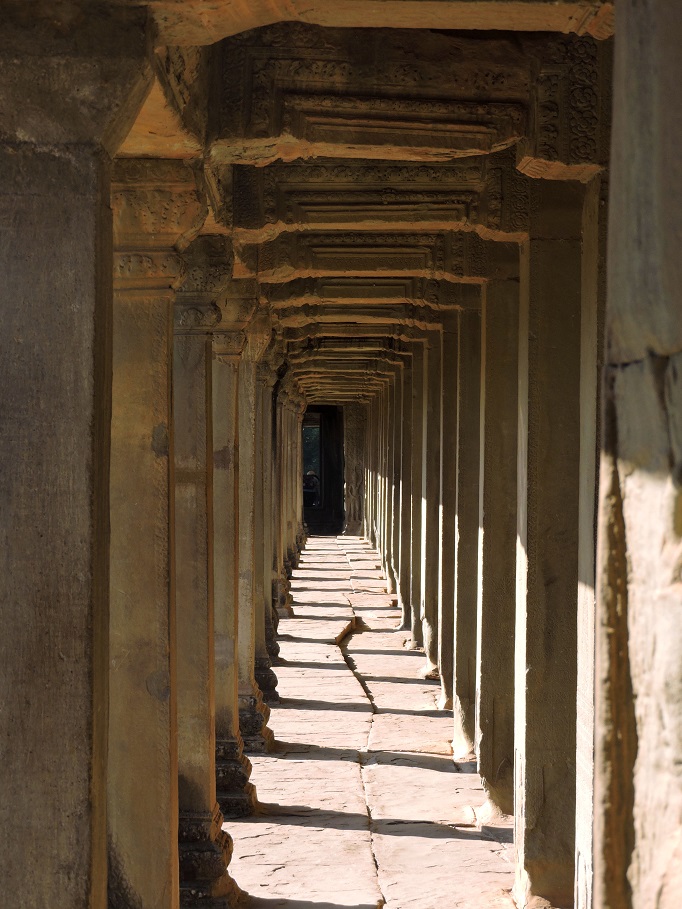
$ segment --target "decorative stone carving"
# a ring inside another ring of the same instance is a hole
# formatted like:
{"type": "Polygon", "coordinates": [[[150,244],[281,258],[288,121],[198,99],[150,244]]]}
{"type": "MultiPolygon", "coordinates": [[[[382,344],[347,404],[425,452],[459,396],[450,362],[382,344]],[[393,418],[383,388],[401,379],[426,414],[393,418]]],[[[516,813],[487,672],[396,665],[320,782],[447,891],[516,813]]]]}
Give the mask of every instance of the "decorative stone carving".
{"type": "Polygon", "coordinates": [[[314,147],[317,154],[332,157],[372,157],[405,160],[450,160],[456,157],[507,147],[524,134],[529,75],[525,58],[516,45],[503,39],[493,39],[485,45],[466,37],[407,32],[331,30],[287,22],[234,37],[223,42],[223,81],[217,138],[211,149],[214,162],[294,160],[314,147]]]}
{"type": "Polygon", "coordinates": [[[206,202],[197,184],[196,172],[183,161],[135,159],[120,159],[115,164],[112,181],[111,195],[114,223],[114,285],[119,290],[151,290],[177,287],[185,272],[185,265],[178,252],[200,229],[206,215],[206,202]]]}
{"type": "Polygon", "coordinates": [[[528,139],[519,147],[519,169],[530,176],[537,177],[589,180],[604,167],[608,158],[611,85],[611,44],[598,42],[590,37],[563,36],[559,38],[526,39],[525,44],[537,58],[534,86],[531,98],[532,128],[528,139]]]}

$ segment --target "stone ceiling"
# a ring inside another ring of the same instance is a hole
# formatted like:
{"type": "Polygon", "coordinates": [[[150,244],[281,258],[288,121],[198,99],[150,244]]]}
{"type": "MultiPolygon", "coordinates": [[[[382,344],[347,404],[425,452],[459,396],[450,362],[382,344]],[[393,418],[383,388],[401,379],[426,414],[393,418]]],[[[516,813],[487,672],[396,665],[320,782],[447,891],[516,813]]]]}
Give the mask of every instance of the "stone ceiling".
{"type": "MultiPolygon", "coordinates": [[[[273,320],[279,352],[309,401],[364,400],[400,367],[411,348],[460,310],[480,305],[481,290],[489,280],[518,277],[518,244],[528,236],[530,181],[541,178],[587,181],[604,169],[608,156],[610,44],[590,37],[532,31],[458,32],[394,29],[325,28],[290,21],[241,33],[208,47],[160,49],[158,78],[120,155],[126,157],[164,155],[192,160],[208,193],[210,212],[198,241],[232,278],[226,294],[249,300],[247,311],[267,310],[273,320]]],[[[425,27],[439,7],[498,10],[498,28],[510,17],[528,27],[580,32],[608,21],[609,3],[443,3],[386,3],[404,9],[423,6],[425,27]]],[[[202,17],[207,32],[229,33],[229,11],[220,3],[182,3],[187,29],[194,13],[202,17]]],[[[172,35],[180,19],[170,2],[154,6],[172,35]]],[[[336,23],[330,4],[318,3],[310,18],[336,23]]],[[[254,17],[266,14],[258,4],[249,4],[254,17]]],[[[376,4],[364,4],[369,22],[376,4]]]]}

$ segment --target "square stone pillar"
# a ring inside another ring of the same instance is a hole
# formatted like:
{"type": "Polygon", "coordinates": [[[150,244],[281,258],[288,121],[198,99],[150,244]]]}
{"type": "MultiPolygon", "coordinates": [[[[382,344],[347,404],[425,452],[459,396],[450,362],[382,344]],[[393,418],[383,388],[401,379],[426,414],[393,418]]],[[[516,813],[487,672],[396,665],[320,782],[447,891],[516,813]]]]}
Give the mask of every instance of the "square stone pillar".
{"type": "Polygon", "coordinates": [[[438,705],[443,709],[452,709],[453,686],[454,624],[455,599],[457,497],[457,433],[458,391],[459,325],[458,312],[444,314],[443,327],[443,349],[442,434],[442,501],[441,544],[439,558],[438,664],[440,671],[441,692],[438,705]]]}
{"type": "Polygon", "coordinates": [[[132,893],[139,907],[158,907],[158,893],[168,893],[168,906],[176,906],[179,899],[178,858],[178,755],[176,703],[175,555],[173,541],[174,462],[171,397],[174,288],[183,274],[183,262],[173,247],[201,226],[207,210],[196,188],[194,171],[182,161],[129,160],[117,162],[112,183],[115,252],[114,269],[113,369],[110,481],[110,644],[108,778],[109,900],[115,902],[132,893]]]}
{"type": "Polygon", "coordinates": [[[271,364],[264,362],[257,365],[256,457],[255,545],[254,599],[256,612],[255,623],[255,653],[254,672],[256,681],[267,704],[276,703],[279,699],[276,676],[272,669],[272,661],[268,646],[268,638],[272,641],[274,637],[271,613],[272,563],[272,388],[275,379],[271,364]]]}
{"type": "Polygon", "coordinates": [[[519,280],[489,281],[483,290],[481,322],[480,459],[479,491],[475,749],[490,813],[512,814],[514,809],[514,660],[517,497],[518,369],[519,280]]]}
{"type": "Polygon", "coordinates": [[[256,559],[256,501],[257,495],[256,472],[262,464],[257,446],[258,400],[257,365],[270,340],[270,324],[265,316],[257,315],[246,330],[247,340],[239,367],[239,583],[238,587],[239,607],[239,639],[238,643],[240,727],[246,751],[261,752],[269,750],[273,742],[273,735],[267,724],[270,709],[265,705],[254,674],[256,651],[256,621],[258,605],[262,605],[262,594],[257,604],[256,573],[260,563],[256,559]]]}
{"type": "Polygon", "coordinates": [[[422,526],[422,504],[424,477],[423,467],[424,463],[425,417],[426,406],[425,397],[426,384],[424,375],[426,360],[423,341],[415,341],[412,345],[413,376],[412,389],[412,440],[411,477],[412,481],[411,510],[411,620],[411,648],[417,649],[424,645],[421,609],[422,595],[422,553],[423,549],[422,526]]]}
{"type": "Polygon", "coordinates": [[[243,743],[239,727],[238,677],[238,633],[239,527],[238,503],[239,477],[238,424],[239,402],[239,361],[246,339],[243,331],[215,334],[213,344],[213,512],[214,544],[213,548],[216,703],[216,775],[217,801],[225,818],[249,815],[256,805],[256,790],[250,782],[251,765],[243,753],[243,743]]]}
{"type": "Polygon", "coordinates": [[[361,533],[364,521],[364,486],[363,475],[365,467],[366,434],[368,430],[366,414],[367,410],[363,405],[353,403],[344,405],[344,465],[345,479],[344,498],[345,520],[344,532],[350,535],[357,535],[361,533]]]}
{"type": "Polygon", "coordinates": [[[400,508],[400,543],[398,600],[401,611],[401,630],[411,630],[412,621],[411,614],[411,581],[412,559],[411,521],[412,507],[412,388],[413,378],[412,359],[411,355],[406,358],[403,373],[403,382],[402,407],[400,418],[402,428],[401,441],[400,508]]]}
{"type": "Polygon", "coordinates": [[[173,405],[175,444],[175,516],[177,629],[179,830],[181,906],[191,906],[198,897],[230,906],[235,887],[226,870],[231,854],[231,839],[221,830],[222,818],[216,799],[215,676],[213,574],[213,513],[212,348],[210,330],[218,319],[214,306],[196,302],[193,295],[177,294],[173,376],[173,405]]]}
{"type": "Polygon", "coordinates": [[[517,864],[514,894],[519,906],[572,905],[574,885],[577,622],[581,423],[580,400],[582,279],[582,225],[585,188],[580,184],[537,181],[531,188],[531,237],[521,251],[522,285],[519,334],[517,541],[515,663],[515,838],[517,864]]]}
{"type": "Polygon", "coordinates": [[[401,364],[396,367],[393,380],[394,390],[394,397],[390,428],[391,432],[390,439],[392,450],[392,492],[391,515],[391,553],[390,572],[393,586],[391,592],[398,593],[400,572],[401,504],[402,446],[402,421],[404,388],[403,383],[403,368],[401,364]]]}
{"type": "Polygon", "coordinates": [[[0,862],[5,901],[23,909],[59,904],[75,909],[103,909],[107,902],[107,783],[109,587],[109,465],[111,401],[112,232],[109,198],[110,160],[141,104],[149,79],[144,11],[116,10],[107,17],[79,17],[65,30],[51,6],[38,5],[29,11],[17,5],[3,12],[0,52],[3,118],[0,142],[1,299],[3,318],[0,353],[3,392],[0,404],[0,582],[3,622],[0,644],[0,675],[2,680],[0,818],[4,834],[0,862]]]}
{"type": "Polygon", "coordinates": [[[456,568],[454,623],[453,684],[453,704],[454,720],[453,749],[455,757],[467,754],[473,749],[475,720],[477,621],[477,567],[479,496],[481,317],[478,310],[464,310],[459,317],[457,471],[456,568]]]}
{"type": "Polygon", "coordinates": [[[429,332],[425,352],[425,398],[422,476],[422,526],[421,613],[426,663],[422,674],[427,678],[439,679],[438,654],[439,571],[441,539],[442,469],[442,332],[440,328],[429,332]]]}

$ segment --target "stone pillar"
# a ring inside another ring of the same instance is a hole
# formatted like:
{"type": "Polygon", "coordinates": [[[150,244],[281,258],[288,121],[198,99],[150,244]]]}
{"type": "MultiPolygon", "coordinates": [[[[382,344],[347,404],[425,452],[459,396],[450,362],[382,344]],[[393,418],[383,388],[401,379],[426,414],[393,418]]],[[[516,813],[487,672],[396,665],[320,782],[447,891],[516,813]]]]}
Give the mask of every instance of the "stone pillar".
{"type": "Polygon", "coordinates": [[[530,241],[522,248],[522,285],[519,332],[519,407],[515,663],[515,840],[517,864],[514,894],[519,906],[533,906],[542,898],[552,905],[572,905],[574,884],[574,825],[575,809],[577,590],[578,586],[581,338],[583,185],[537,181],[532,188],[530,241]]]}
{"type": "Polygon", "coordinates": [[[256,556],[255,525],[256,517],[257,423],[257,386],[256,373],[257,363],[264,352],[270,339],[270,325],[260,314],[247,329],[247,340],[239,367],[239,583],[238,587],[239,619],[238,657],[239,667],[239,713],[240,727],[246,751],[261,752],[269,750],[273,742],[273,735],[267,724],[269,709],[264,703],[254,673],[256,649],[256,556]]]}
{"type": "Polygon", "coordinates": [[[372,397],[367,407],[368,418],[367,429],[366,454],[366,494],[365,517],[365,538],[373,545],[373,532],[375,508],[375,489],[376,485],[375,466],[376,432],[376,421],[375,412],[376,398],[372,397]]]}
{"type": "Polygon", "coordinates": [[[3,330],[0,336],[0,362],[4,391],[0,405],[0,551],[3,631],[0,637],[0,674],[5,695],[0,716],[1,753],[0,816],[4,833],[0,867],[6,899],[22,909],[59,903],[74,909],[103,909],[107,901],[107,774],[109,587],[109,469],[111,392],[112,246],[109,176],[110,160],[137,110],[148,82],[144,12],[117,10],[102,24],[100,17],[82,17],[65,30],[51,7],[3,11],[0,57],[3,117],[0,145],[0,219],[5,227],[0,251],[3,330]]]}
{"type": "Polygon", "coordinates": [[[480,399],[481,316],[478,310],[465,310],[460,314],[459,331],[459,367],[458,390],[456,564],[454,626],[453,691],[454,729],[453,746],[455,756],[467,754],[473,748],[475,725],[477,623],[477,565],[479,498],[479,459],[480,437],[479,419],[480,399]]]}
{"type": "Polygon", "coordinates": [[[457,425],[458,401],[459,315],[455,312],[444,314],[443,330],[442,431],[442,513],[438,600],[438,663],[440,671],[441,693],[438,705],[443,709],[452,709],[453,687],[454,622],[455,598],[457,498],[457,425]]]}
{"type": "Polygon", "coordinates": [[[272,662],[268,648],[267,638],[274,639],[270,606],[272,583],[271,517],[272,513],[271,495],[272,397],[273,374],[271,365],[265,361],[256,366],[256,405],[255,483],[254,535],[255,545],[254,599],[255,607],[255,650],[254,675],[266,704],[278,702],[277,678],[272,669],[272,662]]]}
{"type": "Polygon", "coordinates": [[[426,663],[423,672],[425,678],[439,679],[438,656],[438,619],[439,607],[438,594],[441,535],[441,505],[442,467],[441,463],[442,421],[442,332],[440,328],[429,332],[425,353],[425,409],[424,456],[422,467],[422,527],[421,612],[426,663]]]}
{"type": "Polygon", "coordinates": [[[296,433],[296,495],[297,559],[296,565],[307,540],[303,519],[303,463],[302,430],[303,418],[306,408],[306,401],[303,395],[299,393],[297,404],[295,429],[296,433]]]}
{"type": "Polygon", "coordinates": [[[425,432],[424,427],[426,409],[425,400],[425,381],[424,373],[426,360],[423,341],[417,341],[412,344],[413,373],[412,392],[412,455],[411,540],[411,632],[411,647],[416,650],[422,646],[424,641],[421,611],[422,593],[422,514],[424,447],[425,432]]]}
{"type": "Polygon", "coordinates": [[[221,831],[222,817],[216,801],[213,558],[213,481],[212,398],[211,393],[212,355],[210,331],[218,318],[214,307],[195,300],[193,294],[178,294],[176,305],[173,386],[175,453],[175,516],[177,627],[179,831],[181,905],[190,906],[199,898],[230,906],[234,885],[226,871],[232,848],[230,837],[221,831]]]}
{"type": "Polygon", "coordinates": [[[382,519],[382,550],[383,567],[387,582],[387,588],[391,593],[396,589],[392,566],[393,493],[394,479],[393,464],[395,451],[393,443],[393,425],[396,391],[396,384],[393,376],[385,380],[384,387],[383,418],[383,474],[384,472],[382,519]]]}
{"type": "Polygon", "coordinates": [[[364,489],[363,473],[366,442],[366,423],[365,408],[359,404],[346,404],[344,408],[344,457],[345,489],[344,493],[345,527],[344,532],[350,535],[359,535],[362,530],[364,515],[363,511],[364,489]]]}
{"type": "Polygon", "coordinates": [[[276,520],[275,525],[275,576],[273,596],[279,615],[289,615],[291,611],[286,553],[286,516],[287,512],[286,491],[286,472],[287,454],[285,438],[286,416],[283,398],[284,392],[281,386],[277,390],[276,402],[275,479],[276,520]]]}
{"type": "Polygon", "coordinates": [[[274,606],[273,593],[275,589],[275,531],[277,508],[275,485],[274,431],[275,413],[273,395],[277,377],[277,366],[282,360],[275,362],[271,356],[267,364],[262,364],[262,374],[260,378],[263,384],[263,496],[264,500],[263,559],[265,636],[266,648],[272,664],[277,661],[280,650],[276,634],[279,617],[274,606]]]}
{"type": "Polygon", "coordinates": [[[216,774],[217,800],[224,817],[236,817],[251,814],[256,804],[255,788],[249,781],[251,770],[250,763],[243,753],[243,743],[239,727],[238,676],[238,632],[239,528],[238,505],[239,474],[238,467],[239,360],[246,339],[243,331],[215,334],[213,346],[214,354],[212,374],[213,390],[213,484],[215,643],[216,708],[216,774]]]}
{"type": "Polygon", "coordinates": [[[682,266],[677,239],[681,231],[680,96],[682,22],[675,6],[658,0],[644,7],[630,0],[618,4],[618,39],[615,46],[613,152],[610,180],[606,346],[597,566],[596,742],[594,908],[675,909],[682,893],[682,742],[680,708],[682,687],[680,570],[682,449],[679,417],[682,386],[682,324],[679,306],[682,266]]]}
{"type": "Polygon", "coordinates": [[[519,281],[490,281],[483,290],[481,322],[480,462],[479,481],[477,628],[475,747],[479,770],[489,802],[489,810],[512,814],[514,809],[514,659],[517,493],[518,365],[519,281]]]}
{"type": "Polygon", "coordinates": [[[411,528],[412,498],[412,356],[406,358],[403,373],[403,383],[402,406],[400,421],[402,425],[401,444],[401,460],[399,526],[400,542],[398,600],[401,611],[401,620],[400,629],[411,630],[411,579],[412,551],[411,528]]]}
{"type": "Polygon", "coordinates": [[[167,893],[170,906],[178,903],[178,786],[175,655],[175,602],[173,526],[174,476],[171,423],[171,396],[174,287],[180,280],[184,266],[173,245],[201,226],[206,210],[196,188],[193,170],[183,162],[130,160],[117,162],[112,183],[115,252],[114,271],[113,369],[110,481],[110,643],[108,780],[109,898],[115,902],[132,893],[139,907],[157,907],[159,893],[167,893]],[[122,735],[124,729],[138,730],[134,735],[122,735]]]}
{"type": "Polygon", "coordinates": [[[391,515],[391,575],[393,579],[393,591],[399,595],[400,561],[401,521],[400,509],[401,503],[402,442],[402,420],[404,387],[402,363],[396,368],[393,381],[394,385],[394,402],[391,416],[390,433],[390,443],[392,447],[392,492],[391,515]]]}

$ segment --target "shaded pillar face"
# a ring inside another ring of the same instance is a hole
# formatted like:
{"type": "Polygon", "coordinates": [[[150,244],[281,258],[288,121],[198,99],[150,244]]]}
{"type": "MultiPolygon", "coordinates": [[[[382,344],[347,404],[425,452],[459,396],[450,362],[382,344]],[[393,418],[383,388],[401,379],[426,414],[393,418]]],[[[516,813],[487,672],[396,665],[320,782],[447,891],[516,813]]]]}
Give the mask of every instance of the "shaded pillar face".
{"type": "Polygon", "coordinates": [[[2,771],[0,817],[7,836],[0,858],[1,877],[14,904],[22,909],[53,904],[58,889],[60,902],[76,909],[103,909],[107,900],[106,794],[108,702],[109,506],[109,468],[111,384],[112,248],[108,161],[137,107],[146,78],[144,20],[137,12],[113,14],[104,34],[96,21],[60,32],[51,10],[32,10],[24,30],[11,14],[4,19],[0,63],[3,73],[3,109],[9,113],[0,142],[0,219],[5,226],[0,252],[4,330],[0,339],[2,380],[0,463],[0,549],[3,631],[0,637],[0,661],[3,690],[12,692],[0,714],[2,771]],[[36,87],[35,61],[38,53],[45,84],[57,86],[52,94],[36,87]],[[35,855],[39,843],[40,859],[27,874],[27,857],[35,855]]]}
{"type": "Polygon", "coordinates": [[[243,744],[239,727],[238,698],[238,554],[239,526],[238,503],[239,474],[238,467],[238,378],[239,360],[245,340],[243,332],[215,336],[212,370],[213,399],[213,519],[214,537],[213,554],[214,578],[215,678],[216,694],[215,717],[216,739],[216,798],[224,817],[235,817],[250,814],[255,806],[255,789],[249,781],[251,766],[242,749],[243,744]]]}
{"type": "Polygon", "coordinates": [[[401,612],[401,629],[411,630],[411,567],[412,551],[411,528],[412,498],[412,361],[410,357],[407,361],[403,373],[403,386],[400,417],[402,426],[401,441],[399,530],[399,570],[398,599],[401,612]]]}
{"type": "Polygon", "coordinates": [[[174,284],[179,281],[183,265],[172,245],[201,224],[205,209],[197,192],[192,170],[181,162],[126,161],[117,163],[112,186],[115,241],[110,499],[110,654],[108,772],[109,899],[114,902],[132,893],[140,907],[157,907],[158,893],[168,893],[171,904],[178,901],[178,787],[175,650],[175,593],[173,535],[174,466],[171,397],[174,284]],[[183,200],[173,208],[175,218],[169,217],[169,199],[183,200]]]}
{"type": "MultiPolygon", "coordinates": [[[[226,871],[231,851],[231,840],[221,831],[222,817],[216,802],[213,574],[212,401],[211,397],[212,351],[210,335],[199,331],[188,333],[176,330],[173,366],[173,400],[175,443],[175,515],[178,714],[178,772],[181,905],[189,905],[196,891],[206,897],[226,897],[234,887],[226,871]]],[[[176,302],[176,329],[188,321],[184,316],[186,304],[176,302]]]]}
{"type": "Polygon", "coordinates": [[[272,387],[273,377],[271,367],[266,362],[256,366],[257,385],[256,390],[257,407],[256,420],[255,520],[254,531],[255,542],[254,585],[255,621],[255,649],[254,672],[256,681],[267,704],[278,702],[277,678],[272,669],[272,662],[268,647],[268,637],[273,638],[271,611],[271,580],[272,570],[271,533],[268,529],[271,523],[272,512],[271,491],[271,457],[272,387]]]}
{"type": "Polygon", "coordinates": [[[453,685],[454,623],[456,560],[457,464],[458,365],[459,351],[459,319],[457,314],[449,314],[444,321],[443,342],[442,440],[442,523],[439,567],[438,656],[441,686],[439,705],[444,709],[452,709],[453,685]]]}
{"type": "Polygon", "coordinates": [[[422,585],[421,608],[426,665],[424,669],[424,676],[434,678],[439,678],[438,659],[439,568],[441,540],[441,497],[442,475],[441,470],[442,438],[442,333],[439,329],[430,333],[425,354],[425,390],[424,451],[422,493],[422,585]]]}
{"type": "Polygon", "coordinates": [[[479,772],[492,809],[511,815],[514,809],[513,774],[514,748],[514,667],[517,462],[519,281],[489,282],[484,290],[482,308],[480,421],[481,433],[479,490],[477,635],[475,748],[479,772]]]}
{"type": "Polygon", "coordinates": [[[366,409],[360,404],[347,404],[344,408],[343,414],[344,436],[344,500],[345,522],[344,532],[350,535],[357,535],[361,534],[364,517],[363,505],[365,485],[363,475],[364,456],[366,445],[366,409]]]}
{"type": "Polygon", "coordinates": [[[391,422],[391,434],[390,441],[392,448],[392,494],[391,553],[391,574],[393,581],[393,591],[398,592],[400,571],[401,491],[402,451],[402,429],[403,395],[404,391],[403,380],[403,368],[396,369],[394,381],[394,401],[391,422]]]}
{"type": "Polygon", "coordinates": [[[255,330],[247,333],[247,342],[239,367],[239,539],[238,619],[239,623],[238,655],[239,677],[239,705],[240,727],[246,750],[260,752],[268,750],[272,743],[272,731],[266,726],[270,710],[264,703],[254,673],[256,650],[256,621],[257,611],[255,574],[261,564],[256,562],[256,513],[257,427],[258,412],[256,372],[257,364],[269,340],[269,332],[255,330]]]}
{"type": "Polygon", "coordinates": [[[644,7],[630,0],[618,5],[618,39],[615,46],[613,152],[609,208],[608,300],[597,567],[597,613],[595,839],[594,905],[597,909],[658,907],[668,909],[679,904],[682,887],[682,736],[680,728],[682,612],[680,594],[680,480],[682,476],[680,430],[682,324],[679,302],[682,262],[679,254],[681,177],[679,168],[680,96],[682,22],[674,6],[659,1],[644,7]]]}
{"type": "Polygon", "coordinates": [[[581,231],[584,187],[574,184],[540,182],[530,190],[535,194],[530,240],[521,253],[522,283],[519,334],[519,396],[515,673],[515,839],[517,858],[515,897],[520,906],[532,904],[533,899],[544,898],[554,905],[570,905],[573,899],[574,863],[577,590],[578,586],[578,536],[582,263],[581,231]]]}
{"type": "Polygon", "coordinates": [[[479,491],[481,317],[479,311],[465,311],[460,314],[459,331],[458,430],[457,439],[456,574],[454,620],[453,697],[454,724],[453,747],[455,755],[463,755],[472,750],[474,738],[476,687],[477,584],[477,567],[479,491]]]}
{"type": "Polygon", "coordinates": [[[422,529],[422,518],[424,443],[425,380],[424,373],[426,359],[423,342],[414,342],[413,347],[412,421],[412,475],[411,530],[412,549],[411,600],[412,647],[420,647],[424,642],[421,610],[422,594],[422,552],[423,548],[422,529]]]}

